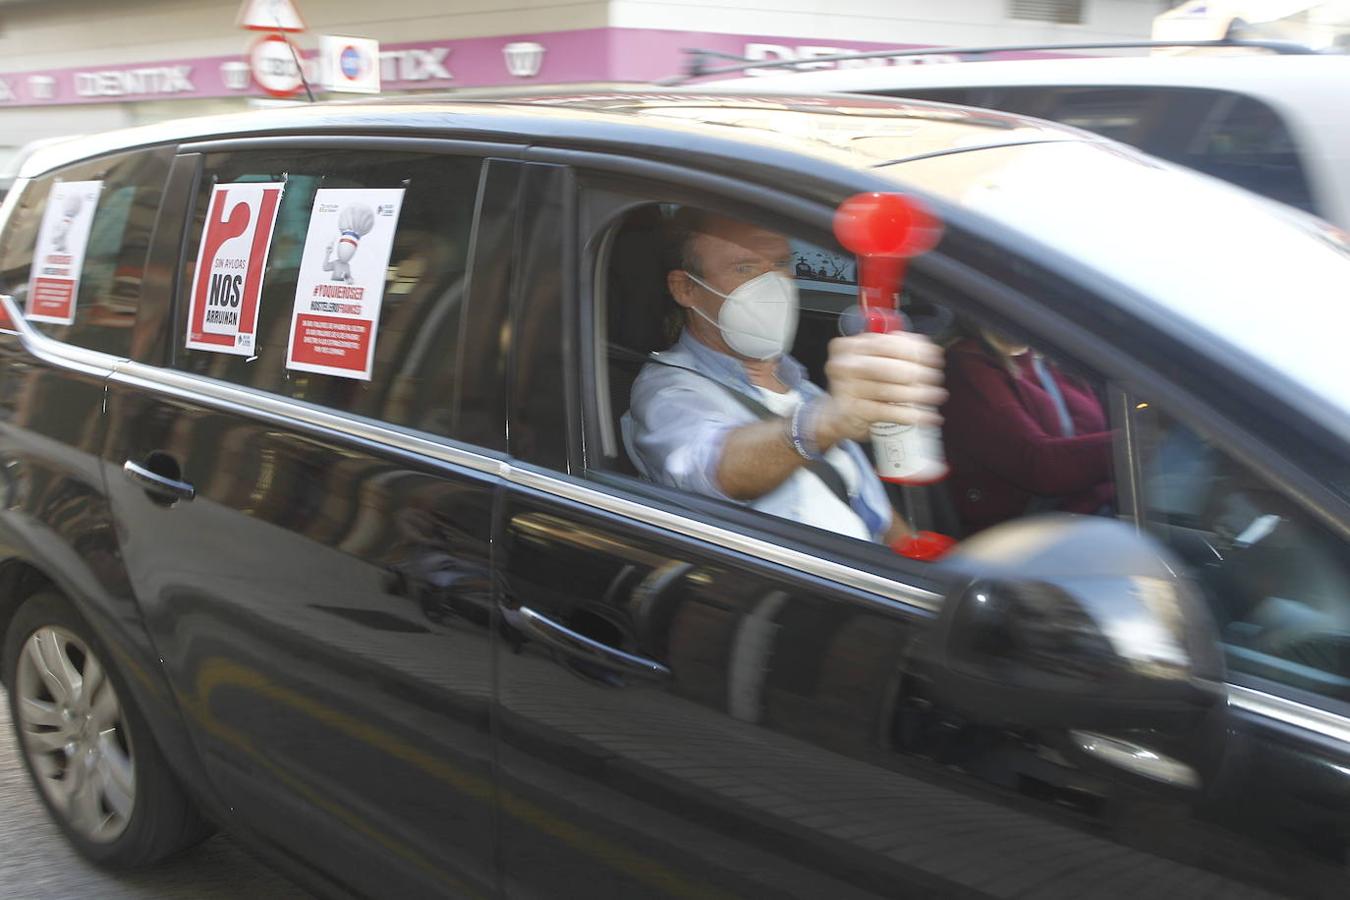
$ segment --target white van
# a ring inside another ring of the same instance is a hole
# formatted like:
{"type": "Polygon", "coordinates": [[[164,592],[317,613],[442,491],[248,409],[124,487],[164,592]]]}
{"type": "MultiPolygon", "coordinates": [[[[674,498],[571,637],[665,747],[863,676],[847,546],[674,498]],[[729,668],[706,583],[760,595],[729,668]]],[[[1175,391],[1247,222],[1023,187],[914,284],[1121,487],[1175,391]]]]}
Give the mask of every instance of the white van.
{"type": "Polygon", "coordinates": [[[737,82],[736,89],[759,93],[855,92],[940,101],[1019,113],[1077,126],[1134,145],[1158,157],[1182,164],[1314,213],[1344,228],[1350,228],[1350,56],[1330,55],[1205,55],[980,61],[938,65],[876,66],[764,76],[737,82]]]}

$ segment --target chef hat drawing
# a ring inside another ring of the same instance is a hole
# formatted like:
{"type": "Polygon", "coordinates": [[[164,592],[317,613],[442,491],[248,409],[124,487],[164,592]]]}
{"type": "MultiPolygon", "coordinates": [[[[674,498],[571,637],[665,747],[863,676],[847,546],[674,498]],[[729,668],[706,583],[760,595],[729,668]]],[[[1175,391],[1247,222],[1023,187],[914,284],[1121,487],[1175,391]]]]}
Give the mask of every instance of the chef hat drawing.
{"type": "Polygon", "coordinates": [[[346,258],[350,258],[350,254],[354,253],[359,243],[360,238],[371,231],[375,223],[375,214],[369,206],[364,204],[352,204],[344,207],[340,212],[338,219],[338,227],[341,234],[338,244],[339,252],[345,245],[351,248],[346,258]]]}
{"type": "Polygon", "coordinates": [[[63,209],[63,216],[67,219],[73,219],[79,212],[83,204],[83,197],[77,192],[73,192],[68,194],[64,202],[63,209]]]}

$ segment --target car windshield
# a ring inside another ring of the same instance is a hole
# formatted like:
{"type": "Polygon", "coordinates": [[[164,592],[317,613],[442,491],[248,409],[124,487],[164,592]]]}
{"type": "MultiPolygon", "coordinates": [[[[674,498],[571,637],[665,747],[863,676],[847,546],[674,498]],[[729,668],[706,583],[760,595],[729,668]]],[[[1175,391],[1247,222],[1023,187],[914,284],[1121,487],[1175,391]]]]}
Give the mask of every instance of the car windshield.
{"type": "Polygon", "coordinates": [[[888,167],[894,176],[998,221],[1119,281],[1191,324],[1279,372],[1350,419],[1350,354],[1345,353],[1345,335],[1350,329],[1350,237],[1329,224],[1218,181],[1115,148],[1081,143],[1055,143],[1032,146],[1002,147],[919,160],[888,167]]]}

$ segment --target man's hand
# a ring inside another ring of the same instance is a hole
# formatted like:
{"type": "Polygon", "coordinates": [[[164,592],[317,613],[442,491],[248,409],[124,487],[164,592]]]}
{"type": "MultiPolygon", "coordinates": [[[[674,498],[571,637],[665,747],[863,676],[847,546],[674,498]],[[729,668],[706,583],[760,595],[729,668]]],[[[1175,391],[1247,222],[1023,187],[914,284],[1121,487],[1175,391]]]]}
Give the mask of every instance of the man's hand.
{"type": "MultiPolygon", "coordinates": [[[[933,408],[945,401],[947,394],[941,386],[943,352],[927,338],[900,332],[837,338],[831,342],[826,368],[831,390],[812,418],[813,441],[821,452],[846,439],[867,439],[872,422],[936,423],[941,420],[933,408]]],[[[741,426],[728,433],[716,473],[719,486],[730,498],[741,500],[755,499],[778,487],[805,463],[785,433],[786,420],[776,419],[741,426]]],[[[896,527],[906,534],[909,527],[897,516],[896,527]]]]}
{"type": "Polygon", "coordinates": [[[947,393],[941,386],[943,378],[943,354],[941,349],[924,336],[902,332],[883,333],[869,333],[833,339],[830,344],[826,372],[829,382],[829,398],[820,412],[816,425],[816,437],[822,451],[844,439],[861,440],[868,436],[870,425],[876,421],[903,424],[938,424],[941,420],[934,409],[946,400],[947,393]]]}

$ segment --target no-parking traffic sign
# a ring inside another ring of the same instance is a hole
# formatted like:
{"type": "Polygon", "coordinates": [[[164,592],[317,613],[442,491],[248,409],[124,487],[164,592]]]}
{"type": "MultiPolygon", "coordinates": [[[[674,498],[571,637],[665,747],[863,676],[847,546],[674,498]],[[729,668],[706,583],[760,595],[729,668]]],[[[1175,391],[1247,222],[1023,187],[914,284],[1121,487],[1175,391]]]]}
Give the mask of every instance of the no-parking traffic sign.
{"type": "Polygon", "coordinates": [[[267,93],[276,97],[289,97],[299,92],[304,85],[298,54],[293,45],[282,34],[269,34],[261,37],[252,46],[249,56],[250,69],[256,83],[267,93]]]}

